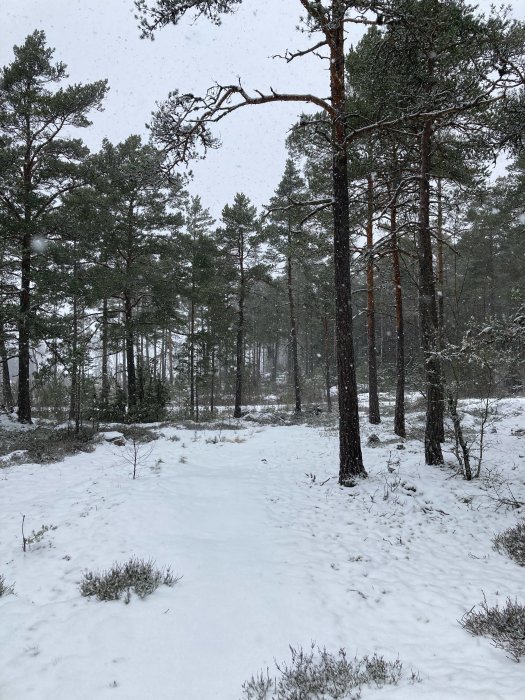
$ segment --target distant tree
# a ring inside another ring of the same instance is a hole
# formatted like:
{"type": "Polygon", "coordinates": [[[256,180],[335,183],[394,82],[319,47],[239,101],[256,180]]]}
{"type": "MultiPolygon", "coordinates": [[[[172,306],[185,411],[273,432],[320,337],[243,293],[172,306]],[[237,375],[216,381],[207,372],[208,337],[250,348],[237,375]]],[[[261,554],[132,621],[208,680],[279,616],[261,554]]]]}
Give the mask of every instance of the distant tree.
{"type": "Polygon", "coordinates": [[[286,270],[286,279],[289,313],[290,339],[292,354],[294,395],[295,395],[295,412],[300,413],[302,408],[301,387],[301,376],[299,364],[298,339],[298,330],[295,295],[295,268],[302,256],[306,254],[305,245],[306,233],[302,223],[304,216],[305,182],[293,160],[289,158],[286,163],[284,174],[268,205],[269,211],[268,219],[271,223],[265,230],[265,237],[268,241],[274,254],[275,262],[279,262],[279,258],[285,262],[286,270]]]}
{"type": "Polygon", "coordinates": [[[189,401],[190,417],[195,419],[196,401],[196,359],[198,335],[196,331],[196,325],[198,320],[199,306],[205,305],[210,295],[210,287],[214,281],[214,269],[217,262],[214,243],[211,238],[211,233],[214,222],[208,210],[203,207],[201,197],[192,197],[185,210],[185,234],[180,240],[187,250],[186,257],[188,268],[185,295],[188,299],[189,304],[188,333],[188,351],[190,395],[189,401]]]}
{"type": "Polygon", "coordinates": [[[159,260],[171,254],[173,245],[172,234],[182,225],[181,213],[170,209],[176,198],[179,182],[169,188],[160,168],[161,156],[153,146],[143,145],[140,136],[130,136],[126,141],[115,146],[105,140],[100,153],[93,157],[91,163],[95,188],[100,195],[99,205],[104,215],[105,226],[98,235],[99,265],[105,274],[99,281],[102,298],[112,298],[117,301],[124,320],[124,329],[128,407],[132,413],[137,404],[138,392],[135,344],[136,338],[136,312],[140,305],[152,301],[154,288],[159,294],[169,298],[170,286],[165,277],[160,285],[159,260]]]}
{"type": "Polygon", "coordinates": [[[256,209],[245,194],[237,193],[232,205],[226,205],[222,212],[222,225],[217,234],[217,241],[232,272],[231,288],[237,308],[236,355],[235,365],[236,369],[234,418],[240,418],[243,400],[245,324],[245,308],[247,295],[252,285],[257,278],[261,277],[264,269],[259,259],[259,227],[256,209]]]}

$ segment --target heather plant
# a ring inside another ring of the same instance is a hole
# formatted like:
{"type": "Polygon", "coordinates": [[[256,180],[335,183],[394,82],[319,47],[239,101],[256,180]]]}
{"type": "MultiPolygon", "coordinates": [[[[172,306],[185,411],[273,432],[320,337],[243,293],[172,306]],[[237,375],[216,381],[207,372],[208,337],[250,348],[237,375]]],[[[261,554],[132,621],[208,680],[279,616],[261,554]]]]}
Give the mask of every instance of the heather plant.
{"type": "Polygon", "coordinates": [[[521,657],[525,656],[525,606],[509,598],[501,609],[498,605],[489,608],[486,599],[481,603],[478,609],[473,608],[464,615],[460,622],[463,628],[475,636],[484,636],[490,638],[495,647],[503,649],[515,661],[519,662],[521,657]]]}
{"type": "Polygon", "coordinates": [[[14,586],[6,583],[4,575],[0,574],[0,597],[12,594],[14,593],[14,586]]]}
{"type": "Polygon", "coordinates": [[[173,587],[181,578],[174,576],[169,567],[163,570],[155,568],[153,561],[136,558],[132,558],[124,564],[115,563],[110,569],[100,572],[86,571],[80,583],[80,593],[86,597],[94,596],[102,601],[119,600],[125,593],[125,603],[129,602],[131,598],[131,591],[135,592],[139,598],[143,598],[152,593],[161,585],[173,587]]]}
{"type": "MultiPolygon", "coordinates": [[[[506,554],[517,563],[522,566],[525,566],[525,520],[495,536],[493,540],[494,547],[499,553],[506,554]]],[[[525,637],[525,628],[523,633],[525,637]]]]}
{"type": "MultiPolygon", "coordinates": [[[[358,700],[361,696],[362,686],[370,686],[381,687],[399,682],[403,674],[402,664],[399,660],[387,661],[381,656],[375,655],[349,659],[344,649],[340,649],[336,654],[317,648],[313,644],[308,651],[291,647],[291,662],[276,665],[277,675],[270,675],[269,669],[264,672],[260,672],[244,683],[242,700],[358,700]]],[[[413,682],[420,680],[418,674],[412,672],[410,679],[413,682]]]]}

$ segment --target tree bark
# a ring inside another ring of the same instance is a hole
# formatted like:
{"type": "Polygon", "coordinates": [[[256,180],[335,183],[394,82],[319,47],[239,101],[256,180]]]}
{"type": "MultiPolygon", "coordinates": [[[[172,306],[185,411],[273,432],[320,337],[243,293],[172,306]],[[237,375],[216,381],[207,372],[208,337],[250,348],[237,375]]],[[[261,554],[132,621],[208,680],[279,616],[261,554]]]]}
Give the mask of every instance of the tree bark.
{"type": "Polygon", "coordinates": [[[405,375],[403,302],[399,247],[397,228],[397,203],[393,201],[390,208],[390,223],[391,235],[393,280],[394,286],[396,329],[396,396],[394,420],[394,433],[402,438],[406,437],[405,413],[405,375]]]}
{"type": "Polygon", "coordinates": [[[368,210],[366,231],[367,235],[367,327],[368,353],[368,385],[369,407],[369,424],[377,424],[381,423],[378,390],[377,365],[375,310],[374,268],[373,243],[374,186],[373,175],[369,174],[367,180],[367,198],[368,210]]]}
{"type": "Polygon", "coordinates": [[[361,452],[357,388],[353,342],[350,265],[348,167],[347,146],[344,47],[344,3],[334,0],[332,10],[335,28],[329,30],[330,44],[330,67],[331,101],[335,114],[332,120],[332,160],[334,241],[333,242],[335,295],[336,305],[335,312],[338,383],[340,459],[339,480],[340,485],[351,485],[355,476],[366,476],[361,452]]]}
{"type": "Polygon", "coordinates": [[[420,146],[421,169],[420,176],[420,194],[418,224],[417,246],[419,269],[419,310],[422,346],[424,358],[425,378],[427,398],[427,407],[425,433],[425,460],[428,465],[443,464],[443,458],[440,441],[443,428],[443,396],[441,368],[438,353],[438,318],[433,267],[432,246],[430,227],[430,186],[431,164],[432,123],[429,119],[423,125],[420,146]]]}
{"type": "MultiPolygon", "coordinates": [[[[438,345],[440,352],[443,348],[444,340],[444,254],[443,231],[443,212],[442,181],[439,177],[437,183],[437,285],[437,301],[438,323],[438,345]]],[[[443,443],[445,438],[444,433],[444,415],[445,407],[444,384],[442,377],[441,386],[441,392],[442,392],[440,405],[442,414],[440,420],[440,433],[439,440],[443,443]]]]}

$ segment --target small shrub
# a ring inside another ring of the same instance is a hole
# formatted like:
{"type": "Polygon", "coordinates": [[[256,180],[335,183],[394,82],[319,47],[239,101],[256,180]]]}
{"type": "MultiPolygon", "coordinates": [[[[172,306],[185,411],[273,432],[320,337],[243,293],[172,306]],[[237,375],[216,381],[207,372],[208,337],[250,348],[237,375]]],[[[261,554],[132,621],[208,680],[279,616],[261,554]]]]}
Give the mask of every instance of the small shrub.
{"type": "Polygon", "coordinates": [[[44,537],[47,532],[56,530],[58,526],[54,525],[42,525],[40,529],[36,531],[33,529],[30,536],[26,536],[24,530],[25,518],[25,514],[22,517],[22,548],[25,553],[28,547],[34,544],[42,541],[44,537]]]}
{"type": "MultiPolygon", "coordinates": [[[[290,647],[292,659],[289,664],[276,665],[278,675],[272,678],[268,670],[259,673],[243,684],[243,700],[358,700],[361,696],[362,685],[374,685],[379,688],[389,684],[397,684],[402,676],[402,663],[398,660],[391,662],[375,654],[371,657],[348,659],[343,648],[335,655],[323,649],[316,649],[313,644],[309,651],[290,647]]],[[[412,673],[411,681],[419,680],[417,674],[412,673]]]]}
{"type": "Polygon", "coordinates": [[[506,554],[520,565],[525,567],[525,520],[515,526],[506,530],[493,538],[493,543],[494,547],[499,553],[506,554]]]}
{"type": "Polygon", "coordinates": [[[85,572],[80,584],[80,591],[83,596],[96,596],[100,601],[116,600],[120,599],[123,593],[126,593],[126,602],[130,601],[130,593],[132,589],[142,599],[152,593],[161,585],[174,586],[181,578],[173,575],[169,567],[164,570],[155,569],[153,560],[147,561],[132,557],[126,564],[115,563],[109,570],[100,572],[85,572]]]}
{"type": "Polygon", "coordinates": [[[494,646],[505,650],[510,657],[517,661],[525,655],[525,606],[518,603],[508,598],[503,608],[495,607],[489,608],[485,599],[480,605],[480,610],[472,609],[464,615],[460,622],[463,628],[475,636],[484,636],[490,638],[494,646]]]}
{"type": "Polygon", "coordinates": [[[138,425],[128,424],[117,424],[112,425],[111,430],[115,430],[122,433],[126,441],[134,441],[140,443],[146,443],[154,441],[159,438],[159,434],[154,431],[153,429],[138,425]]]}
{"type": "Polygon", "coordinates": [[[96,442],[100,439],[95,432],[89,429],[84,429],[80,434],[75,435],[74,431],[60,428],[39,427],[26,431],[10,430],[0,430],[0,452],[4,454],[17,453],[3,466],[8,466],[18,463],[37,463],[41,464],[62,461],[65,457],[82,452],[90,452],[94,450],[96,442]]]}
{"type": "Polygon", "coordinates": [[[14,586],[10,585],[5,582],[5,578],[4,576],[0,574],[0,597],[9,595],[14,593],[14,586]]]}

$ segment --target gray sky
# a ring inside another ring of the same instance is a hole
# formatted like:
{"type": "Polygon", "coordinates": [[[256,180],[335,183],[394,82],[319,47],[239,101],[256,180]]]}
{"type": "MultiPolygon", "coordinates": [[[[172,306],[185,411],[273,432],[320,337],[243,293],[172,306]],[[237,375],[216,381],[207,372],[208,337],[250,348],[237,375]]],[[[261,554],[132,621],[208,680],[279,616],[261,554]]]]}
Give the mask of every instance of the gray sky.
{"type": "MultiPolygon", "coordinates": [[[[328,90],[327,64],[313,57],[298,59],[290,64],[270,56],[309,45],[307,37],[296,31],[301,9],[299,0],[245,0],[235,15],[225,17],[221,27],[215,27],[204,19],[193,25],[188,21],[161,31],[154,42],[140,39],[133,13],[133,0],[2,0],[2,43],[0,47],[0,66],[12,61],[12,46],[23,42],[25,36],[37,28],[45,30],[49,45],[56,48],[55,57],[68,65],[71,82],[87,82],[108,77],[110,88],[104,112],[93,114],[93,126],[79,133],[91,149],[96,150],[105,136],[115,143],[134,133],[147,134],[145,126],[157,101],[162,101],[172,89],[200,94],[215,82],[230,83],[242,77],[245,87],[295,92],[312,92],[326,97],[328,90]]],[[[192,164],[195,177],[189,191],[200,196],[216,218],[225,204],[231,202],[236,192],[243,191],[258,205],[268,201],[282,174],[286,155],[284,143],[287,131],[302,109],[298,104],[273,104],[241,110],[222,122],[218,132],[224,144],[220,150],[210,153],[206,160],[192,164]]],[[[525,0],[511,2],[517,17],[525,16],[525,0]]],[[[361,32],[351,28],[348,42],[356,41],[361,32]]],[[[480,5],[486,8],[490,3],[483,0],[480,5]]]]}

